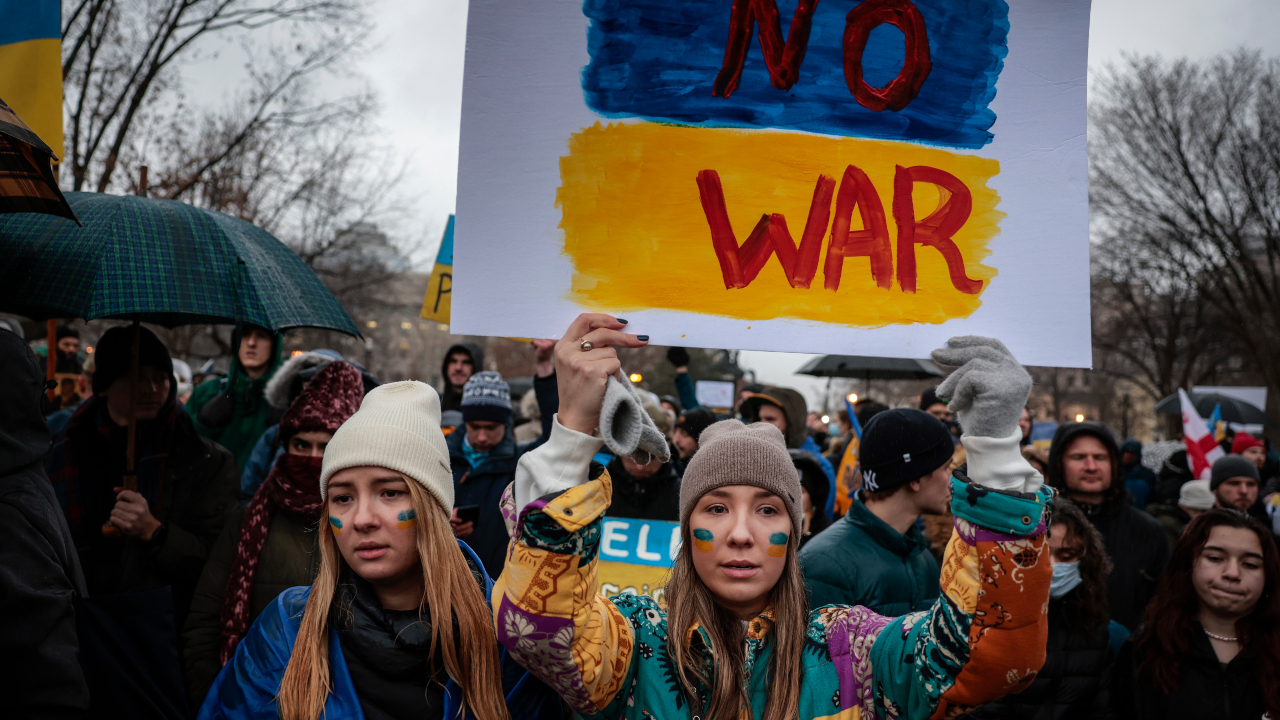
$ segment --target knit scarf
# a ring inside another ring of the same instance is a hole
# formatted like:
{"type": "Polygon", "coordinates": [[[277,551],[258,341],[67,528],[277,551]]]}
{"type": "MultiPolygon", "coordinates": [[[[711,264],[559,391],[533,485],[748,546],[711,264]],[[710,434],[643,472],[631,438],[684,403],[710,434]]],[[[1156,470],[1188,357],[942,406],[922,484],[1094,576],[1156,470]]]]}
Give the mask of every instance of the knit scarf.
{"type": "Polygon", "coordinates": [[[254,579],[259,558],[266,543],[275,510],[280,509],[307,524],[318,524],[323,504],[319,489],[322,458],[287,454],[280,456],[268,477],[249,502],[240,529],[240,536],[226,586],[221,616],[220,659],[223,665],[229,660],[251,624],[251,602],[254,579]]]}

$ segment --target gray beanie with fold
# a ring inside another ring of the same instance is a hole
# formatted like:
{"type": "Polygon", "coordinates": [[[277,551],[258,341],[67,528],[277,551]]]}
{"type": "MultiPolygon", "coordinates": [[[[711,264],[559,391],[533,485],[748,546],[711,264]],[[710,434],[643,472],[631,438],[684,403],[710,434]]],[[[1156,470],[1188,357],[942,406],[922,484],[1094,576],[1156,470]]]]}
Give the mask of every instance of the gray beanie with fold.
{"type": "Polygon", "coordinates": [[[795,537],[799,539],[803,520],[801,483],[781,432],[769,423],[744,424],[737,420],[724,420],[708,426],[700,435],[698,452],[691,459],[681,482],[679,506],[681,524],[686,525],[696,503],[707,492],[726,485],[752,485],[773,493],[782,499],[790,516],[795,537]]]}

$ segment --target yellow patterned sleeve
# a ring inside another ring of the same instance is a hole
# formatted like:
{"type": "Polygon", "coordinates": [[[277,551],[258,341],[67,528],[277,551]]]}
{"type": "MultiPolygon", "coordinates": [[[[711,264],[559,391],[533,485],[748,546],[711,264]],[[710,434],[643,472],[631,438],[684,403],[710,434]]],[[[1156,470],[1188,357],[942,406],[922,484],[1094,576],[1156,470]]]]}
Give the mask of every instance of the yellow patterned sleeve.
{"type": "Polygon", "coordinates": [[[631,670],[634,647],[634,629],[612,601],[597,593],[597,556],[603,516],[611,501],[611,486],[607,472],[595,479],[552,497],[529,502],[517,519],[504,570],[495,584],[492,601],[498,638],[517,661],[555,690],[581,715],[613,717],[617,697],[631,670]]]}

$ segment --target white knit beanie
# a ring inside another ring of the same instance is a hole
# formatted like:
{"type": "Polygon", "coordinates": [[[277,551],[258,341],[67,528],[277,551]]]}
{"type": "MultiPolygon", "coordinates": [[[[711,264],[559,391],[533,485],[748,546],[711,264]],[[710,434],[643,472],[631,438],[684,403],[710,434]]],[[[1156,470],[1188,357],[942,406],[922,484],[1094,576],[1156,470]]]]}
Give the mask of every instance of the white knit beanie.
{"type": "Polygon", "coordinates": [[[320,488],[323,499],[329,479],[339,471],[352,467],[375,466],[395,471],[415,480],[439,500],[447,511],[451,511],[454,503],[453,479],[446,442],[440,426],[441,408],[438,393],[426,384],[415,381],[402,381],[379,386],[365,395],[359,410],[338,428],[326,448],[323,456],[320,488]]]}

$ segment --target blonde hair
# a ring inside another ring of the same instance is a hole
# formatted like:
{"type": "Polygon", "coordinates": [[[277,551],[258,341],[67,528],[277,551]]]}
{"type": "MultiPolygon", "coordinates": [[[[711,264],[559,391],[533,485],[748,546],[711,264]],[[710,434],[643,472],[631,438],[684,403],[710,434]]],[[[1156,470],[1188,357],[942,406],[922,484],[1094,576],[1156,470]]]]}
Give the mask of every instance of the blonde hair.
{"type": "MultiPolygon", "coordinates": [[[[683,542],[665,589],[668,612],[668,651],[673,660],[692,715],[699,715],[704,698],[698,698],[697,681],[707,685],[711,694],[704,720],[736,720],[753,717],[744,682],[744,646],[741,620],[720,606],[696,572],[692,561],[690,531],[687,524],[682,528],[683,542]],[[693,651],[690,641],[694,626],[700,626],[709,638],[709,658],[693,651]],[[704,659],[712,658],[712,678],[704,675],[704,659]]],[[[783,573],[772,590],[770,603],[775,623],[771,635],[774,650],[767,671],[766,683],[768,694],[762,720],[792,720],[798,714],[802,668],[802,655],[809,621],[808,600],[798,559],[798,537],[793,533],[788,542],[783,573]]]]}
{"type": "MultiPolygon", "coordinates": [[[[480,720],[509,720],[502,684],[499,651],[486,599],[450,529],[447,513],[439,501],[414,480],[405,477],[418,522],[416,526],[416,542],[424,581],[423,602],[427,604],[431,633],[431,658],[441,660],[450,677],[461,687],[465,707],[480,720]]],[[[332,687],[332,675],[329,660],[329,612],[344,563],[328,522],[320,522],[318,542],[321,560],[277,698],[279,715],[282,720],[319,720],[332,687]]]]}

